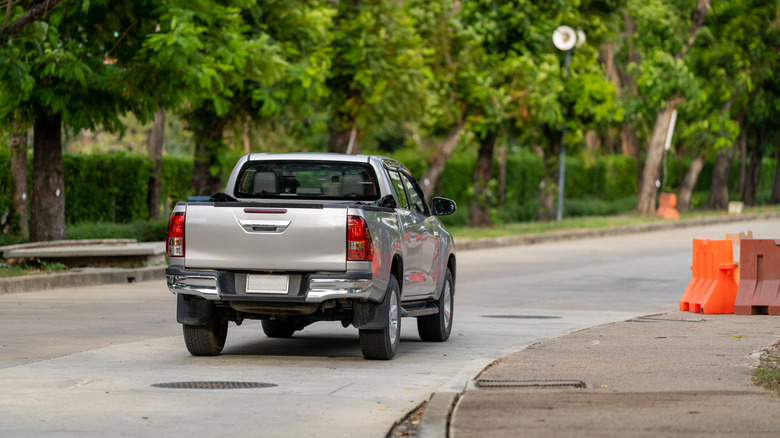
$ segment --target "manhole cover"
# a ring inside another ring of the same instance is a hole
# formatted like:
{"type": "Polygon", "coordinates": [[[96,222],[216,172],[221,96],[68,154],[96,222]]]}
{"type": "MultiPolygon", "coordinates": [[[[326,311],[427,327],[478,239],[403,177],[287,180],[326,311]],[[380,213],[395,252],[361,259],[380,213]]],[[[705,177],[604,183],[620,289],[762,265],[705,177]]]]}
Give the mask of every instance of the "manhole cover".
{"type": "Polygon", "coordinates": [[[481,379],[476,381],[476,386],[480,388],[523,388],[546,387],[563,387],[586,388],[587,386],[585,382],[578,380],[487,380],[481,379]]]}
{"type": "Polygon", "coordinates": [[[151,386],[159,388],[180,389],[251,389],[277,387],[278,385],[270,383],[254,382],[217,381],[195,381],[191,382],[176,382],[151,384],[151,386]]]}
{"type": "Polygon", "coordinates": [[[559,319],[563,317],[555,316],[533,315],[484,315],[481,317],[490,318],[515,319],[559,319]]]}

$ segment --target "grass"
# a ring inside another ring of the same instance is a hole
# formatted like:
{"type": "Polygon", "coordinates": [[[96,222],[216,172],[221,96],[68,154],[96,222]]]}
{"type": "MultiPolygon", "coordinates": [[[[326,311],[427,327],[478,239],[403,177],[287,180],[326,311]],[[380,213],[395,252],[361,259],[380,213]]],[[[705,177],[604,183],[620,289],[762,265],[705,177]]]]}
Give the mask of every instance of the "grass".
{"type": "Polygon", "coordinates": [[[0,264],[0,278],[18,277],[28,275],[45,273],[50,274],[54,272],[66,270],[67,269],[64,264],[56,262],[47,262],[39,259],[35,259],[25,258],[27,259],[7,260],[5,264],[0,264]]]}
{"type": "Polygon", "coordinates": [[[766,354],[762,355],[759,361],[759,366],[753,371],[753,382],[757,385],[775,392],[780,393],[780,341],[772,346],[766,354]]]}
{"type": "MultiPolygon", "coordinates": [[[[489,228],[473,228],[457,226],[451,226],[447,227],[455,237],[466,238],[480,238],[501,237],[525,234],[535,234],[565,230],[607,228],[612,227],[638,225],[664,221],[660,218],[639,216],[634,214],[624,214],[620,215],[564,218],[560,223],[554,221],[544,222],[526,222],[497,225],[489,228]]],[[[693,212],[681,214],[681,220],[708,217],[727,216],[728,212],[718,211],[700,210],[693,212]]],[[[769,206],[749,207],[743,208],[743,214],[751,214],[780,211],[780,205],[771,205],[769,206]]]]}

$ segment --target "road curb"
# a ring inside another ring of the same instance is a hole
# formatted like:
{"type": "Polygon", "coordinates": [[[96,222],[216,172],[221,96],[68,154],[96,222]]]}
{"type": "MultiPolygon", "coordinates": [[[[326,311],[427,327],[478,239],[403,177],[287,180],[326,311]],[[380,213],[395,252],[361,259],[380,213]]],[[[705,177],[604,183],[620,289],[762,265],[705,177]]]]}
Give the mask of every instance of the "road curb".
{"type": "Polygon", "coordinates": [[[435,392],[425,408],[416,434],[417,438],[439,438],[446,437],[449,423],[449,417],[453,408],[456,404],[459,393],[455,392],[435,392]]]}
{"type": "MultiPolygon", "coordinates": [[[[469,239],[456,239],[456,250],[464,251],[502,247],[517,246],[609,236],[645,233],[707,225],[713,225],[780,218],[780,212],[763,213],[725,216],[707,217],[693,219],[657,222],[648,224],[597,229],[572,230],[526,235],[491,238],[469,239]]],[[[434,393],[429,403],[423,411],[417,435],[420,438],[443,438],[448,436],[449,424],[449,417],[455,408],[459,394],[447,391],[434,393]]]]}
{"type": "Polygon", "coordinates": [[[658,222],[646,224],[593,229],[586,229],[568,230],[545,233],[488,238],[479,238],[471,239],[467,238],[455,239],[456,250],[463,251],[513,246],[521,246],[553,242],[574,240],[597,237],[644,233],[699,226],[723,224],[768,219],[780,218],[780,212],[763,213],[707,217],[692,219],[658,222]]]}
{"type": "Polygon", "coordinates": [[[85,268],[62,273],[40,274],[21,277],[4,278],[0,280],[0,294],[6,294],[62,288],[108,284],[120,284],[165,279],[164,266],[133,268],[85,268]]]}

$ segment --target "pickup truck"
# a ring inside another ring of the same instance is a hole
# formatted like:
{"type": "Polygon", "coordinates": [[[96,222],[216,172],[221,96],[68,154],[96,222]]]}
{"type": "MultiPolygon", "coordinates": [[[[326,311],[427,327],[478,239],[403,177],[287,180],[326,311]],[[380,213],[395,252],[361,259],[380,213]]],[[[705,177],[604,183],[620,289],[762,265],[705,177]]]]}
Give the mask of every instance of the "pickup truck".
{"type": "Polygon", "coordinates": [[[184,344],[193,356],[212,356],[222,353],[230,320],[239,326],[245,319],[260,319],[265,336],[285,339],[316,321],[340,321],[345,328],[351,325],[359,329],[360,348],[365,359],[390,360],[397,354],[402,317],[416,317],[419,336],[424,341],[447,341],[452,328],[456,270],[454,242],[437,217],[454,213],[457,205],[451,200],[434,196],[429,207],[420,188],[408,169],[396,160],[378,156],[313,153],[273,154],[245,154],[237,163],[222,192],[203,202],[177,203],[168,224],[166,277],[169,290],[177,296],[177,321],[183,325],[184,344]]]}

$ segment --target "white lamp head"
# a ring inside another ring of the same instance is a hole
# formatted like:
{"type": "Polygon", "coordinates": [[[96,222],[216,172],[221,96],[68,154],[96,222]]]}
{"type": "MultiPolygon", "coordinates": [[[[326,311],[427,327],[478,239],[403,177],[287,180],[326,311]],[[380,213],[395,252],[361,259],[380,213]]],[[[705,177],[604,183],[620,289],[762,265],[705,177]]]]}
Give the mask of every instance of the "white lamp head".
{"type": "Polygon", "coordinates": [[[571,27],[563,25],[565,26],[559,26],[554,32],[552,38],[554,44],[559,50],[563,51],[567,51],[573,48],[577,42],[577,34],[571,27]]]}

